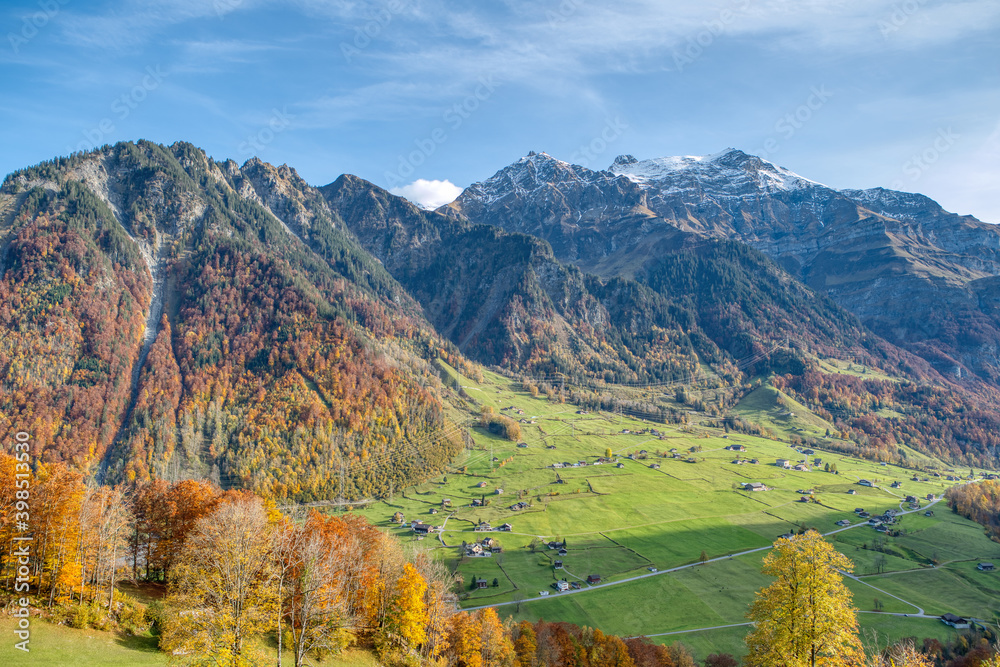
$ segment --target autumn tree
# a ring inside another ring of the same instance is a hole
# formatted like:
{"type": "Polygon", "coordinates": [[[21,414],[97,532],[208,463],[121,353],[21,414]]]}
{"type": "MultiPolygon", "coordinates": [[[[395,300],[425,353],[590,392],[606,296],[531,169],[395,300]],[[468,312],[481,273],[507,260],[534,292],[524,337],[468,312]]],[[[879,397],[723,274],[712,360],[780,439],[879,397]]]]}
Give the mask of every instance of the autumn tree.
{"type": "Polygon", "coordinates": [[[514,646],[515,656],[518,667],[536,667],[537,663],[536,653],[537,647],[537,640],[535,630],[529,621],[521,621],[516,630],[516,637],[514,641],[514,646]]]}
{"type": "Polygon", "coordinates": [[[459,613],[452,616],[449,637],[449,643],[450,663],[459,667],[483,667],[482,655],[481,650],[482,646],[481,627],[475,614],[469,613],[459,613]]]}
{"type": "Polygon", "coordinates": [[[865,662],[865,667],[933,667],[934,663],[927,655],[918,650],[912,640],[904,640],[881,652],[873,651],[871,657],[865,662]]]}
{"type": "Polygon", "coordinates": [[[186,539],[174,567],[167,604],[170,611],[162,639],[163,648],[184,656],[188,664],[199,664],[209,655],[216,664],[228,667],[263,664],[247,639],[273,626],[276,599],[272,527],[262,501],[258,498],[239,496],[220,505],[214,512],[197,520],[186,539]]]}
{"type": "MultiPolygon", "coordinates": [[[[325,519],[315,512],[304,525],[296,526],[289,522],[279,527],[277,540],[278,592],[281,618],[288,618],[296,667],[301,667],[309,654],[340,650],[348,640],[344,626],[351,621],[349,571],[348,562],[363,559],[357,537],[350,534],[335,540],[336,533],[331,526],[337,519],[325,519]]],[[[279,662],[283,634],[278,628],[279,662]]]]}
{"type": "Polygon", "coordinates": [[[391,640],[410,648],[417,648],[426,640],[427,608],[424,598],[427,588],[427,584],[423,577],[411,563],[406,563],[400,576],[395,585],[395,594],[392,598],[389,615],[386,620],[385,628],[391,640]]]}
{"type": "Polygon", "coordinates": [[[629,650],[621,638],[613,635],[606,635],[598,629],[594,629],[592,639],[593,643],[590,652],[590,667],[636,667],[630,655],[629,650]]]}
{"type": "Polygon", "coordinates": [[[746,638],[748,653],[743,663],[749,667],[834,667],[860,665],[863,655],[858,636],[856,612],[852,605],[851,594],[844,584],[840,573],[853,570],[852,561],[838,552],[815,531],[811,530],[789,539],[780,538],[765,558],[762,572],[777,578],[770,586],[758,592],[747,616],[756,624],[746,638]]]}
{"type": "Polygon", "coordinates": [[[512,662],[514,655],[514,648],[510,638],[493,607],[488,607],[477,612],[481,639],[482,667],[505,667],[512,662]]]}

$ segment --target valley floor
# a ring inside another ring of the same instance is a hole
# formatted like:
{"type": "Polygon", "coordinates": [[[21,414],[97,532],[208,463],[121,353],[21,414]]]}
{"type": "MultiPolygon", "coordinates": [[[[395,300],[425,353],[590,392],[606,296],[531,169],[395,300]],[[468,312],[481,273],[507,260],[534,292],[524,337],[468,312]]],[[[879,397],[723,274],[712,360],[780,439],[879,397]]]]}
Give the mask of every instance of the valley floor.
{"type": "MultiPolygon", "coordinates": [[[[1000,560],[1000,544],[989,540],[981,527],[952,513],[939,498],[952,483],[945,476],[968,477],[969,470],[956,471],[915,453],[913,469],[875,463],[817,449],[811,453],[776,439],[747,436],[697,424],[665,425],[616,414],[586,412],[576,406],[535,398],[505,378],[488,373],[481,384],[464,377],[459,381],[475,403],[522,421],[521,446],[477,429],[475,446],[448,474],[360,512],[413,546],[446,561],[463,579],[462,608],[493,606],[517,619],[566,621],[625,636],[648,635],[661,642],[683,641],[702,655],[719,649],[741,655],[747,608],[755,592],[770,582],[760,571],[761,559],[777,537],[805,526],[819,530],[855,563],[855,577],[847,580],[859,610],[862,627],[887,639],[910,636],[946,638],[956,632],[936,618],[947,611],[993,623],[1000,619],[1000,575],[976,571],[978,561],[1000,560]],[[890,509],[900,513],[891,536],[878,532],[854,512],[859,507],[875,517],[890,509]],[[486,537],[497,539],[503,552],[484,556],[465,556],[463,546],[486,537]],[[810,472],[799,472],[774,465],[781,458],[809,463],[810,472]],[[439,527],[439,531],[418,537],[409,526],[415,520],[439,527]],[[482,521],[495,528],[509,522],[510,531],[477,532],[482,521]],[[752,492],[741,489],[747,482],[762,482],[769,490],[752,492]],[[581,588],[558,592],[554,585],[561,580],[581,588]],[[907,495],[919,498],[919,509],[910,510],[907,495]],[[564,556],[545,543],[564,542],[564,556]],[[825,464],[836,465],[837,474],[822,471],[825,464]],[[593,574],[600,576],[600,584],[587,583],[593,574]],[[475,587],[476,579],[486,579],[486,588],[475,587]]],[[[755,397],[754,410],[767,410],[767,403],[755,397]]]]}

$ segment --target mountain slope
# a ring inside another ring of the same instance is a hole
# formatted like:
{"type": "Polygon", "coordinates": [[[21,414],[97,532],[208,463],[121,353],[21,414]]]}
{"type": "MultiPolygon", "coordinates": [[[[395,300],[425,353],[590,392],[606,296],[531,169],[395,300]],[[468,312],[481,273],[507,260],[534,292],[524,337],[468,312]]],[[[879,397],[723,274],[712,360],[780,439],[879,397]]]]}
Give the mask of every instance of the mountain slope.
{"type": "Polygon", "coordinates": [[[426,349],[434,336],[412,299],[336,222],[321,198],[290,170],[257,163],[215,163],[189,144],[162,145],[124,143],[14,173],[5,180],[2,193],[16,202],[4,228],[0,359],[2,431],[29,430],[42,459],[65,459],[110,480],[209,476],[228,486],[248,487],[272,496],[305,499],[378,495],[440,469],[458,449],[457,432],[445,421],[430,365],[405,348],[426,349]]]}
{"type": "MultiPolygon", "coordinates": [[[[668,381],[690,376],[698,364],[686,331],[672,316],[666,303],[623,317],[618,300],[598,297],[611,293],[609,288],[558,262],[547,244],[531,236],[507,233],[492,226],[468,224],[425,211],[356,177],[344,176],[322,189],[329,203],[364,245],[421,304],[428,319],[465,354],[478,361],[538,375],[560,372],[618,382],[668,381]]],[[[698,352],[715,356],[717,350],[707,341],[698,352]]]]}
{"type": "Polygon", "coordinates": [[[667,226],[708,237],[738,240],[764,252],[801,281],[845,307],[876,333],[922,357],[941,372],[961,379],[971,374],[993,385],[1000,379],[1000,322],[992,305],[996,299],[994,277],[1000,275],[1000,231],[973,218],[951,214],[926,197],[879,189],[838,191],[809,180],[759,158],[732,149],[710,156],[640,160],[621,155],[606,172],[566,164],[545,154],[530,154],[483,182],[472,185],[441,212],[517,231],[536,233],[550,241],[559,258],[601,275],[634,275],[658,257],[667,226]]]}

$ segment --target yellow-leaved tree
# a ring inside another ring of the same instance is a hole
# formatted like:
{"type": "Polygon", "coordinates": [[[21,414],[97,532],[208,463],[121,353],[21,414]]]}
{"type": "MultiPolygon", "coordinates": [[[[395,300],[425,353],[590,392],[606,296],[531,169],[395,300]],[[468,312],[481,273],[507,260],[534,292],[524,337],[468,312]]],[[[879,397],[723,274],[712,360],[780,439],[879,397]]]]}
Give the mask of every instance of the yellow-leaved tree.
{"type": "Polygon", "coordinates": [[[841,572],[851,572],[854,564],[845,556],[836,551],[818,532],[811,530],[802,535],[779,539],[764,559],[762,573],[776,577],[774,583],[758,592],[747,616],[756,624],[746,638],[748,652],[743,663],[748,667],[851,667],[863,664],[864,656],[858,634],[857,619],[850,592],[843,583],[841,572]]]}
{"type": "Polygon", "coordinates": [[[257,497],[240,496],[222,504],[212,513],[197,520],[184,542],[183,548],[174,567],[167,598],[168,618],[161,640],[161,648],[173,653],[175,662],[194,665],[209,664],[225,667],[249,667],[265,663],[254,642],[248,640],[273,627],[277,604],[273,528],[264,505],[257,497]]]}
{"type": "Polygon", "coordinates": [[[428,584],[412,563],[405,563],[402,574],[396,583],[396,593],[392,600],[389,615],[386,621],[387,628],[394,638],[413,650],[425,642],[428,619],[427,607],[424,597],[428,584]]]}

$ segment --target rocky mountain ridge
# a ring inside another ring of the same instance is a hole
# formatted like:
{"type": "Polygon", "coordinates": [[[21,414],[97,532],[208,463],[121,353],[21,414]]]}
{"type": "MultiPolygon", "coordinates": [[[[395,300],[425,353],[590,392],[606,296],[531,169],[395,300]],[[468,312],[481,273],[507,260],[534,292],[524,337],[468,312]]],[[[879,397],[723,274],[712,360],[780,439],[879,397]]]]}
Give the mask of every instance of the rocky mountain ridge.
{"type": "Polygon", "coordinates": [[[559,258],[601,275],[641,275],[669,240],[669,227],[709,237],[738,240],[764,252],[798,279],[848,309],[881,336],[924,357],[942,372],[959,378],[973,376],[994,385],[1000,378],[1000,322],[994,317],[995,277],[1000,275],[1000,229],[971,217],[951,214],[925,196],[877,188],[865,190],[835,190],[734,148],[710,156],[661,158],[643,161],[620,155],[607,170],[595,171],[565,163],[544,153],[532,153],[464,191],[443,213],[534,235],[549,241],[559,258]]]}

